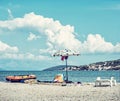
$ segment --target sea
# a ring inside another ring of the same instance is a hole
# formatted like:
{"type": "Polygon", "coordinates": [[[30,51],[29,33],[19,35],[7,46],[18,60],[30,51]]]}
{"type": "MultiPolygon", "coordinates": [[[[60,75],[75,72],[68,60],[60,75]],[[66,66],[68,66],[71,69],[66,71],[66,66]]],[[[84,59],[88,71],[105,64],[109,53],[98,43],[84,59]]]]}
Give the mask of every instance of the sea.
{"type": "MultiPolygon", "coordinates": [[[[68,79],[69,81],[78,82],[94,82],[98,76],[99,77],[100,77],[104,79],[110,79],[110,77],[114,77],[116,80],[116,81],[120,83],[120,70],[114,71],[116,70],[112,70],[110,71],[68,71],[68,79]]],[[[62,75],[66,76],[66,72],[64,71],[0,71],[0,82],[6,82],[6,76],[15,75],[24,75],[33,74],[37,76],[37,80],[42,81],[53,81],[53,80],[55,76],[55,75],[60,74],[64,74],[62,75]]]]}

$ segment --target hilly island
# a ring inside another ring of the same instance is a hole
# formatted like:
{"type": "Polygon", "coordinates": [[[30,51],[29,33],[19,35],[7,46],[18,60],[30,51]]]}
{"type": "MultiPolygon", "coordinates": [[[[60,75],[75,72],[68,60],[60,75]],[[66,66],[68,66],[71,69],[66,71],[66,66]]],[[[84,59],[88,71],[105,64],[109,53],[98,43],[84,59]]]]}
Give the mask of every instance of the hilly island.
{"type": "MultiPolygon", "coordinates": [[[[94,71],[99,70],[120,70],[120,59],[118,59],[116,60],[106,61],[93,63],[86,65],[74,66],[76,65],[69,65],[67,66],[67,70],[73,71],[88,70],[94,71]]],[[[63,71],[66,70],[66,65],[58,65],[60,66],[56,66],[49,68],[42,70],[44,71],[50,71],[59,70],[63,71]]]]}

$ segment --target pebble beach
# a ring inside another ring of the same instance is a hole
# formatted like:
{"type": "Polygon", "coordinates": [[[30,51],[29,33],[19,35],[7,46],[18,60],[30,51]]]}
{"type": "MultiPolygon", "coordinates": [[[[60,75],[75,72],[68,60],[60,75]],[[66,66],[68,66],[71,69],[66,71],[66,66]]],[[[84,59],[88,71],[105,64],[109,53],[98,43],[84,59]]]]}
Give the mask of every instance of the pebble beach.
{"type": "Polygon", "coordinates": [[[119,101],[120,97],[120,84],[116,84],[118,85],[112,87],[108,86],[102,87],[94,87],[94,83],[90,84],[75,85],[75,84],[63,86],[59,85],[49,84],[32,84],[18,83],[14,83],[0,82],[0,101],[119,101]]]}

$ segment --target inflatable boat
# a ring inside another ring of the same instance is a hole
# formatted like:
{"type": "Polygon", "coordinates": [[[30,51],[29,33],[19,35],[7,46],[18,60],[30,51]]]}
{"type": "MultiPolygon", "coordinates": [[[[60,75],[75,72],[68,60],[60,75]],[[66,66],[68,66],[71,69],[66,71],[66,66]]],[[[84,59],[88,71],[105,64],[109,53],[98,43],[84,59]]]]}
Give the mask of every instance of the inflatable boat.
{"type": "Polygon", "coordinates": [[[7,76],[6,79],[7,81],[14,82],[24,82],[24,80],[35,79],[36,79],[36,76],[34,75],[15,75],[13,76],[7,76]]]}

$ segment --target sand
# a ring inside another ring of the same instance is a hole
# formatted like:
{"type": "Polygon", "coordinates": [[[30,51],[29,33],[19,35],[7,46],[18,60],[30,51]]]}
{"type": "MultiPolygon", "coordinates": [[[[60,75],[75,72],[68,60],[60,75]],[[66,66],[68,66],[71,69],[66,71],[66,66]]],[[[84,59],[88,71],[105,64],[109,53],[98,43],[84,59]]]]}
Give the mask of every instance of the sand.
{"type": "Polygon", "coordinates": [[[65,86],[49,84],[32,84],[16,83],[12,83],[0,82],[0,101],[119,101],[120,99],[120,84],[116,84],[118,85],[112,87],[108,86],[104,87],[94,87],[94,84],[88,84],[90,85],[85,84],[81,85],[76,85],[74,84],[65,86]]]}

